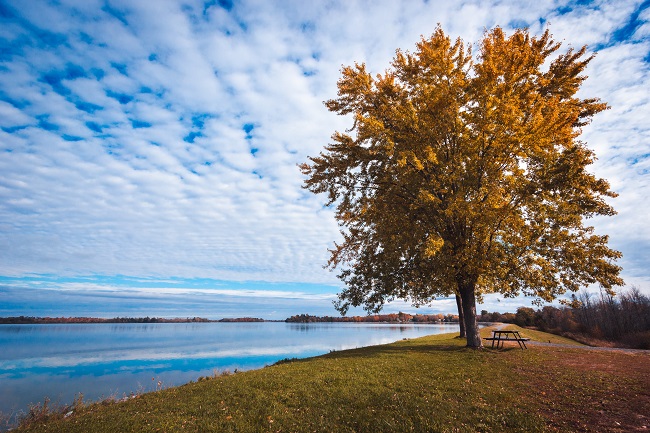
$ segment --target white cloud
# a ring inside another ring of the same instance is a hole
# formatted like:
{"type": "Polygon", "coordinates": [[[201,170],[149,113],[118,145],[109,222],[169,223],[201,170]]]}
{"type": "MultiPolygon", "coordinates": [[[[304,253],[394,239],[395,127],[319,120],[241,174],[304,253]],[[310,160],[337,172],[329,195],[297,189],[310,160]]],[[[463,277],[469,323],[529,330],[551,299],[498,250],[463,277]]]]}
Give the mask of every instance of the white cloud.
{"type": "Polygon", "coordinates": [[[600,51],[589,68],[584,95],[602,97],[613,109],[598,116],[583,136],[600,158],[593,171],[609,180],[621,196],[613,202],[620,214],[614,218],[594,220],[599,232],[611,234],[613,245],[623,251],[626,273],[636,284],[650,284],[645,248],[650,245],[650,231],[646,226],[649,159],[647,29],[648,9],[641,11],[632,41],[609,40],[626,25],[640,3],[607,1],[585,6],[547,1],[514,3],[466,1],[420,2],[289,2],[239,1],[229,12],[215,4],[205,10],[204,2],[148,1],[85,2],[69,0],[53,6],[43,2],[9,2],[19,18],[6,20],[0,31],[9,45],[0,70],[0,171],[0,274],[129,275],[338,284],[333,274],[323,269],[328,249],[339,236],[331,210],[321,208],[326,198],[312,196],[301,189],[302,177],[296,165],[320,151],[334,131],[350,127],[350,120],[330,114],[321,102],[335,96],[340,67],[359,60],[377,74],[387,68],[396,48],[412,51],[421,34],[427,37],[439,22],[448,33],[474,43],[486,29],[498,24],[507,29],[525,24],[538,34],[548,23],[556,39],[577,48],[586,42],[600,51]]]}
{"type": "Polygon", "coordinates": [[[0,101],[0,118],[1,126],[9,128],[28,125],[34,122],[33,118],[27,115],[12,105],[4,101],[0,101]]]}

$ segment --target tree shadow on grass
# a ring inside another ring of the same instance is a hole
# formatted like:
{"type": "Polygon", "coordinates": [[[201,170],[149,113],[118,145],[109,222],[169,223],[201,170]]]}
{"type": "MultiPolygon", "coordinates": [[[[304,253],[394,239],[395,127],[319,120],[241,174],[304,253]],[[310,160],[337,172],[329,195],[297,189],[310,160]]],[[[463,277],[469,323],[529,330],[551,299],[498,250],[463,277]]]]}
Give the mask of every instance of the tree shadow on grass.
{"type": "Polygon", "coordinates": [[[383,355],[396,354],[416,353],[453,352],[460,352],[473,351],[473,349],[464,346],[445,344],[424,344],[420,343],[412,344],[407,344],[401,342],[398,344],[396,343],[385,345],[370,346],[361,348],[338,351],[333,351],[323,356],[329,358],[341,359],[346,358],[371,357],[383,355]]]}
{"type": "MultiPolygon", "coordinates": [[[[517,346],[507,346],[504,348],[492,348],[488,345],[479,350],[462,345],[462,341],[457,338],[454,338],[447,341],[443,341],[432,343],[421,342],[420,339],[398,341],[393,343],[349,349],[339,350],[333,350],[326,354],[318,356],[315,358],[334,359],[371,358],[386,355],[406,354],[413,353],[417,354],[452,353],[470,353],[474,352],[495,353],[504,353],[516,350],[522,350],[517,346]],[[458,341],[458,345],[453,343],[458,341]]],[[[293,363],[309,362],[312,358],[292,358],[278,361],[274,365],[293,363]]]]}
{"type": "MultiPolygon", "coordinates": [[[[474,353],[478,352],[489,353],[507,353],[513,351],[522,351],[522,349],[516,344],[498,348],[486,345],[479,349],[474,348],[459,344],[455,344],[445,341],[433,343],[423,343],[416,340],[401,341],[383,345],[371,346],[353,349],[338,351],[333,351],[324,356],[331,358],[348,358],[376,356],[390,354],[413,353],[474,353]]],[[[460,342],[457,338],[449,341],[460,342]]]]}

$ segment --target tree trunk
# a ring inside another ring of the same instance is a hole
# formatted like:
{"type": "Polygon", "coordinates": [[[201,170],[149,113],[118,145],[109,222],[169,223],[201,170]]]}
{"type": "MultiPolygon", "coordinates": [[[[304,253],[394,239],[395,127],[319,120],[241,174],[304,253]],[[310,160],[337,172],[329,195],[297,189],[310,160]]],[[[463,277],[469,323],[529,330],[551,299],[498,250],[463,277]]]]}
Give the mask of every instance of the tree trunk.
{"type": "Polygon", "coordinates": [[[459,282],[458,287],[460,295],[464,318],[467,343],[467,347],[478,349],[482,348],[482,341],[479,330],[476,314],[476,308],[475,285],[473,282],[467,283],[468,282],[461,283],[459,282]]]}
{"type": "Polygon", "coordinates": [[[461,298],[459,294],[455,294],[456,300],[456,302],[458,311],[459,321],[460,333],[459,338],[466,338],[465,323],[463,310],[461,302],[461,298]]]}

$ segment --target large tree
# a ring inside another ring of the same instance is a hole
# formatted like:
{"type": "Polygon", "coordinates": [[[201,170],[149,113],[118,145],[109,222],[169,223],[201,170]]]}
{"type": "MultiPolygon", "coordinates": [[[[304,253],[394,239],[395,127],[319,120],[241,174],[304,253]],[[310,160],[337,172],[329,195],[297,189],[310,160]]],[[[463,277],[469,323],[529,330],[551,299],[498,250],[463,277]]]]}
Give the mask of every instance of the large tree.
{"type": "Polygon", "coordinates": [[[342,115],[351,115],[353,122],[347,133],[336,132],[323,153],[300,166],[306,176],[305,187],[315,193],[328,193],[328,205],[335,205],[343,239],[332,251],[328,266],[341,269],[339,276],[346,284],[336,305],[343,315],[350,306],[363,306],[369,311],[379,311],[386,302],[399,298],[421,306],[440,296],[460,296],[468,347],[482,347],[476,319],[476,298],[495,291],[509,297],[525,294],[541,302],[596,282],[608,290],[622,283],[615,260],[622,254],[607,247],[608,237],[596,234],[584,221],[595,215],[616,214],[605,199],[616,196],[607,182],[586,171],[596,156],[579,138],[581,128],[608,105],[595,98],[580,98],[577,93],[586,78],[582,73],[592,57],[586,55],[586,49],[559,51],[561,44],[554,41],[548,30],[536,38],[526,30],[518,30],[508,37],[499,27],[485,33],[475,57],[460,39],[452,41],[439,27],[429,39],[422,38],[413,53],[397,50],[390,69],[373,77],[362,63],[343,68],[338,85],[338,97],[325,103],[329,110],[342,115]]]}

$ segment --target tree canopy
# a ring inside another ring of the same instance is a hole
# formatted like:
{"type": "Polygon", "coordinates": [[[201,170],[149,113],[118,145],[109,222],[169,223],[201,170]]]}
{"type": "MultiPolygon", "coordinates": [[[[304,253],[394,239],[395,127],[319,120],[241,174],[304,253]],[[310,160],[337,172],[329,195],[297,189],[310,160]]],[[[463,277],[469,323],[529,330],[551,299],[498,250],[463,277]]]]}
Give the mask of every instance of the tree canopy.
{"type": "Polygon", "coordinates": [[[344,314],[350,306],[363,306],[369,311],[378,312],[386,302],[399,298],[421,306],[440,296],[460,295],[470,347],[480,346],[475,309],[475,296],[496,292],[506,296],[529,295],[542,303],[595,282],[609,290],[622,283],[615,260],[622,254],[608,247],[608,236],[596,234],[585,220],[596,215],[615,215],[614,209],[605,201],[616,196],[607,182],[586,171],[596,156],[579,138],[583,127],[608,106],[597,98],[581,98],[577,94],[586,76],[582,74],[591,59],[585,47],[558,52],[562,44],[555,42],[547,29],[540,37],[531,36],[527,30],[518,30],[508,37],[500,27],[485,33],[476,57],[461,39],[453,41],[438,27],[430,38],[422,38],[413,53],[397,50],[390,69],[373,77],[362,63],[343,67],[336,98],[325,102],[329,111],[353,117],[351,130],[335,133],[324,151],[300,167],[306,176],[305,187],[315,193],[328,193],[328,205],[334,205],[344,241],[333,248],[328,266],[340,269],[339,277],[346,283],[336,307],[344,314]]]}

